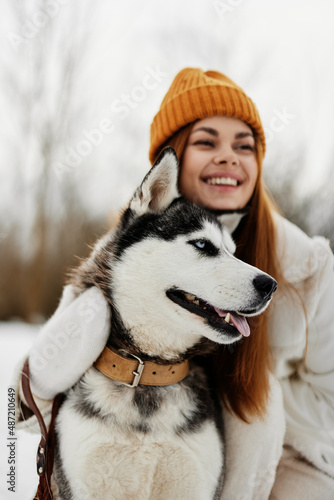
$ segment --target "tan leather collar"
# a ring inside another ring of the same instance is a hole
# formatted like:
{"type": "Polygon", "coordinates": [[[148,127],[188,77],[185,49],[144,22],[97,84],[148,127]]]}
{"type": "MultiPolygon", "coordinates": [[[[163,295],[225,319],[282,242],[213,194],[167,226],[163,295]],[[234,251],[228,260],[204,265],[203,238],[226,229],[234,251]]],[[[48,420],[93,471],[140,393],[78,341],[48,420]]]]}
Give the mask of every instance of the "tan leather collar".
{"type": "Polygon", "coordinates": [[[138,384],[152,386],[164,386],[173,384],[179,382],[185,378],[189,371],[189,365],[188,360],[178,364],[170,365],[162,365],[148,361],[143,362],[138,357],[131,355],[134,359],[126,358],[115,352],[110,347],[105,347],[100,356],[95,363],[95,367],[106,376],[116,381],[121,382],[130,387],[136,387],[138,384]]]}

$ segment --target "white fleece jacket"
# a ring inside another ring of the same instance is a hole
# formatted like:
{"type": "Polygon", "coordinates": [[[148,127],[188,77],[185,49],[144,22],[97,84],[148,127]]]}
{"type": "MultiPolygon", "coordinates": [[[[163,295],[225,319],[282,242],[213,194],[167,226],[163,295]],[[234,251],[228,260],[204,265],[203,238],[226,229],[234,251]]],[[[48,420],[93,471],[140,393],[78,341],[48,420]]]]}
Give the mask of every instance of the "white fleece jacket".
{"type": "Polygon", "coordinates": [[[284,276],[296,289],[296,293],[289,293],[279,286],[270,308],[269,329],[270,344],[274,353],[276,374],[282,387],[286,420],[286,430],[285,443],[290,445],[298,451],[321,470],[334,477],[334,268],[334,257],[327,241],[320,237],[309,238],[305,233],[284,218],[276,216],[278,244],[277,255],[281,262],[284,276]]]}

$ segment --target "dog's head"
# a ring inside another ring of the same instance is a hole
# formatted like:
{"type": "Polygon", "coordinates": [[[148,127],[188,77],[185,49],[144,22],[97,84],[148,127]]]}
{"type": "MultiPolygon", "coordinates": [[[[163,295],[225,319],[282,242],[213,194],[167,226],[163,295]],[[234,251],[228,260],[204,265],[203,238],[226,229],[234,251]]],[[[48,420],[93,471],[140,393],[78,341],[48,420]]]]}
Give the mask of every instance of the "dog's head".
{"type": "Polygon", "coordinates": [[[203,337],[222,344],[229,344],[248,336],[250,332],[246,317],[259,314],[266,309],[276,288],[276,282],[268,275],[234,257],[235,245],[226,226],[206,209],[190,203],[180,196],[177,186],[178,176],[178,162],[173,148],[166,148],[136,191],[121,219],[120,223],[111,240],[105,239],[95,251],[95,257],[100,252],[110,259],[108,282],[111,301],[118,320],[140,350],[152,356],[173,357],[185,352],[203,337]]]}

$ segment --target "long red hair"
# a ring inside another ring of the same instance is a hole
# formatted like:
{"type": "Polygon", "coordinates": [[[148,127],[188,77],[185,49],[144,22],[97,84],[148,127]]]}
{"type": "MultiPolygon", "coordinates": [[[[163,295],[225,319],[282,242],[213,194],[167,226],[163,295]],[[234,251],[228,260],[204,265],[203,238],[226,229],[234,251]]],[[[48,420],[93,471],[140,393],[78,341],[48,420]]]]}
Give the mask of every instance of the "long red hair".
{"type": "MultiPolygon", "coordinates": [[[[269,392],[269,376],[271,368],[271,354],[268,337],[268,311],[257,317],[249,319],[252,334],[250,338],[238,343],[230,349],[220,345],[213,357],[213,364],[218,388],[226,406],[247,423],[254,416],[262,416],[266,409],[269,392]]],[[[273,212],[277,209],[262,179],[262,168],[263,152],[260,144],[255,135],[257,150],[258,176],[254,192],[249,204],[249,211],[247,216],[243,219],[233,236],[237,246],[236,256],[242,260],[268,273],[280,283],[285,283],[276,254],[276,236],[273,218],[273,212]]],[[[166,146],[172,146],[177,154],[182,168],[183,154],[187,144],[190,133],[194,123],[191,123],[180,130],[167,141],[161,149],[166,146]]]]}

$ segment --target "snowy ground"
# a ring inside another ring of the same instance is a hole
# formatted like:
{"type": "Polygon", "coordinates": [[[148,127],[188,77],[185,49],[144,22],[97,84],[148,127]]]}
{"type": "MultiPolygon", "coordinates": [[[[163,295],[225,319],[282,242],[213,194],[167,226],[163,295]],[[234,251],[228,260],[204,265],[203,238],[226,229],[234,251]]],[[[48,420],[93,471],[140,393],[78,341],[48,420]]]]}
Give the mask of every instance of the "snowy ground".
{"type": "Polygon", "coordinates": [[[8,403],[8,388],[13,386],[12,382],[14,369],[19,360],[23,358],[36,334],[38,327],[16,322],[0,322],[0,440],[0,499],[3,500],[11,499],[16,500],[31,500],[36,490],[38,482],[35,463],[37,446],[39,441],[39,436],[20,431],[15,433],[15,467],[15,492],[9,491],[10,484],[7,484],[8,477],[7,475],[10,471],[9,457],[10,449],[8,445],[12,439],[8,439],[7,417],[8,403]]]}

